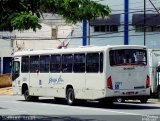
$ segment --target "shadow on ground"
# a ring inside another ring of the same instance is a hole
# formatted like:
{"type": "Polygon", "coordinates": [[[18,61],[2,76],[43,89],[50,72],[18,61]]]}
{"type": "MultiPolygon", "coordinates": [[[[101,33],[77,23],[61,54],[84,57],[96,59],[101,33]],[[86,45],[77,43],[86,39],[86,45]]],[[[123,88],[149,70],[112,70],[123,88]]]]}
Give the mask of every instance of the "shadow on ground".
{"type": "MultiPolygon", "coordinates": [[[[113,105],[109,105],[105,104],[105,106],[103,103],[103,105],[99,103],[97,102],[99,101],[81,101],[77,102],[74,106],[87,107],[93,108],[108,109],[117,109],[122,110],[120,109],[125,110],[126,108],[126,110],[130,109],[135,110],[140,109],[138,110],[154,109],[160,109],[160,107],[156,106],[152,106],[149,104],[154,104],[151,102],[149,102],[145,104],[144,102],[144,104],[139,102],[133,102],[135,101],[131,102],[121,103],[114,102],[113,105]]],[[[41,99],[33,103],[43,103],[50,104],[63,105],[67,105],[65,100],[62,99],[62,100],[55,101],[54,99],[41,99]]]]}

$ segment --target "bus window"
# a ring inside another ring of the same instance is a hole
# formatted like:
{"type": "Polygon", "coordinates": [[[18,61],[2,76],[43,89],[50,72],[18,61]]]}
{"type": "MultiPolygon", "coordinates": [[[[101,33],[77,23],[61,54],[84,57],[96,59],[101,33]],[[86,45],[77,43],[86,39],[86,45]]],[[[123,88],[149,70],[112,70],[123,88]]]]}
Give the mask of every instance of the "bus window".
{"type": "Polygon", "coordinates": [[[21,72],[24,73],[28,73],[29,71],[29,56],[23,56],[22,59],[21,68],[21,72]]]}
{"type": "Polygon", "coordinates": [[[30,71],[31,73],[35,73],[39,72],[39,56],[30,56],[30,71]]]}
{"type": "Polygon", "coordinates": [[[123,49],[119,50],[112,50],[109,52],[110,64],[112,66],[116,66],[131,65],[146,65],[147,63],[147,57],[146,50],[138,49],[123,49]]]}
{"type": "Polygon", "coordinates": [[[57,73],[61,71],[61,56],[59,55],[51,55],[50,62],[50,72],[55,73],[57,73]]]}
{"type": "Polygon", "coordinates": [[[62,55],[62,72],[66,73],[71,72],[72,72],[73,60],[73,58],[72,54],[65,54],[67,55],[62,55]]]}
{"type": "Polygon", "coordinates": [[[100,53],[100,72],[103,73],[103,53],[100,53]]]}
{"type": "Polygon", "coordinates": [[[85,54],[74,54],[74,60],[73,71],[76,73],[80,73],[85,72],[85,54]]]}
{"type": "Polygon", "coordinates": [[[40,56],[40,72],[43,72],[41,73],[45,72],[49,72],[49,55],[42,55],[44,56],[40,56]]]}
{"type": "Polygon", "coordinates": [[[12,81],[13,81],[17,78],[19,77],[20,69],[20,63],[18,61],[14,61],[12,65],[12,81]]]}
{"type": "Polygon", "coordinates": [[[88,53],[86,57],[86,71],[89,72],[99,72],[99,53],[88,53]]]}

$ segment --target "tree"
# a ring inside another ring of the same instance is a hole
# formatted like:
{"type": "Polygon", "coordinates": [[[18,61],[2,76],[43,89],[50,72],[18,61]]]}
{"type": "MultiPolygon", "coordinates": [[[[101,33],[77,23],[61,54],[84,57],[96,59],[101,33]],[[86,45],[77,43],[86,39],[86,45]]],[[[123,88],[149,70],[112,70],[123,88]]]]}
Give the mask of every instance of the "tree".
{"type": "Polygon", "coordinates": [[[33,29],[33,31],[36,31],[37,27],[39,30],[41,27],[39,19],[42,15],[43,12],[49,12],[55,14],[55,13],[63,16],[63,17],[67,22],[75,24],[75,23],[80,22],[84,19],[90,20],[98,17],[102,17],[109,16],[110,10],[108,6],[102,5],[97,3],[90,0],[0,0],[0,16],[1,14],[0,23],[0,30],[7,30],[12,32],[13,28],[19,30],[19,31],[24,30],[33,29]]]}

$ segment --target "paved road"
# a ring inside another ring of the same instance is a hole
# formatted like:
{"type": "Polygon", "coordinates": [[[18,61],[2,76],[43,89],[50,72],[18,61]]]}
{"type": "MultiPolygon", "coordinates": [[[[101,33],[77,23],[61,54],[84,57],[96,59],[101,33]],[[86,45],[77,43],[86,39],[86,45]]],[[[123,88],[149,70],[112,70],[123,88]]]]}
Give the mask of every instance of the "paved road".
{"type": "Polygon", "coordinates": [[[150,121],[160,121],[160,102],[154,102],[154,100],[150,100],[148,104],[142,104],[138,102],[117,103],[114,103],[114,105],[105,107],[100,105],[96,102],[88,102],[74,106],[70,106],[66,105],[63,101],[59,103],[54,103],[54,100],[50,99],[41,99],[37,102],[25,102],[23,96],[0,96],[0,116],[1,114],[0,120],[13,120],[17,119],[26,120],[45,120],[52,121],[52,119],[61,121],[65,120],[66,121],[74,120],[81,121],[83,120],[88,121],[97,121],[95,120],[102,121],[100,120],[113,121],[117,120],[120,121],[150,121]]]}

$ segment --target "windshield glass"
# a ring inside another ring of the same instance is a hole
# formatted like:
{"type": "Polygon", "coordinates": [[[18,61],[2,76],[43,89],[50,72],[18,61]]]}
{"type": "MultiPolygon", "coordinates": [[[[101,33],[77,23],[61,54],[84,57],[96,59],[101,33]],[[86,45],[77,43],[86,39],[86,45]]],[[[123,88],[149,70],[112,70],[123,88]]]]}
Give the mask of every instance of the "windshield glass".
{"type": "Polygon", "coordinates": [[[12,81],[13,81],[17,78],[19,77],[20,69],[20,63],[18,61],[14,61],[12,65],[12,81]]]}
{"type": "Polygon", "coordinates": [[[146,50],[136,49],[120,49],[118,50],[110,50],[109,54],[110,58],[109,56],[110,60],[110,65],[113,66],[117,66],[132,65],[146,65],[147,63],[147,57],[146,50]]]}

